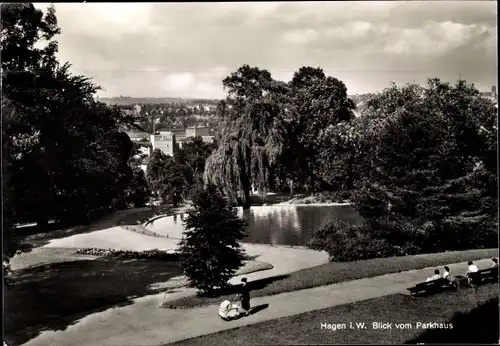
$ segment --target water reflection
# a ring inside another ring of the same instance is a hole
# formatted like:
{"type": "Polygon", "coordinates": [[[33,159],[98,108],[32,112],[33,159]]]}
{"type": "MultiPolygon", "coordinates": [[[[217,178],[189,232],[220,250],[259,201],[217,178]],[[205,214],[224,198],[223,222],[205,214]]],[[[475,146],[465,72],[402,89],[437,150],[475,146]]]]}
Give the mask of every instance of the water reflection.
{"type": "Polygon", "coordinates": [[[179,218],[180,216],[180,221],[184,221],[184,218],[186,214],[174,214],[173,217],[173,222],[176,223],[177,223],[178,216],[179,218]]]}
{"type": "MultiPolygon", "coordinates": [[[[301,205],[299,206],[294,205],[256,206],[245,210],[237,207],[236,214],[246,220],[248,225],[248,232],[244,242],[253,243],[288,245],[298,246],[307,244],[315,230],[326,220],[338,219],[352,224],[356,224],[360,222],[360,218],[351,206],[346,205],[340,206],[335,206],[301,205]]],[[[183,230],[183,222],[185,215],[176,215],[168,217],[162,218],[155,221],[146,227],[152,231],[163,234],[167,234],[172,238],[181,238],[183,230]]]]}

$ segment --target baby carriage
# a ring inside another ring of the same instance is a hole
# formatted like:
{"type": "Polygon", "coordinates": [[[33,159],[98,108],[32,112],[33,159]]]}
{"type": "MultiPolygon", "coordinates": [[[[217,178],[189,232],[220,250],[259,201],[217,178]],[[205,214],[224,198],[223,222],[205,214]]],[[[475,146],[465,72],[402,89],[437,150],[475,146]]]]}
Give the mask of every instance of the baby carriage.
{"type": "Polygon", "coordinates": [[[231,302],[227,300],[223,301],[220,305],[218,311],[219,316],[223,319],[223,320],[228,321],[236,319],[240,316],[240,304],[234,304],[234,302],[238,297],[237,295],[236,298],[231,302]]]}

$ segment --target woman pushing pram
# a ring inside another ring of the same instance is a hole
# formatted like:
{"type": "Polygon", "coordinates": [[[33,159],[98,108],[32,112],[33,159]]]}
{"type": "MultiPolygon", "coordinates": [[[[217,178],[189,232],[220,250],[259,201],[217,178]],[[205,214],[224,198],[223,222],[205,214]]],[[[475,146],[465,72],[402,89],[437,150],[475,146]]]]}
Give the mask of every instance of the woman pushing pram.
{"type": "Polygon", "coordinates": [[[242,281],[242,285],[240,289],[240,293],[236,296],[232,303],[227,300],[223,301],[219,307],[219,316],[223,319],[227,321],[231,320],[236,319],[242,316],[248,316],[250,309],[250,299],[249,290],[247,284],[247,279],[243,277],[242,281]],[[235,304],[235,300],[239,300],[239,304],[235,304]]]}
{"type": "Polygon", "coordinates": [[[240,281],[242,281],[242,285],[241,287],[239,297],[240,295],[242,312],[246,317],[249,314],[250,310],[250,299],[249,290],[247,284],[247,280],[248,279],[244,278],[240,281]]]}

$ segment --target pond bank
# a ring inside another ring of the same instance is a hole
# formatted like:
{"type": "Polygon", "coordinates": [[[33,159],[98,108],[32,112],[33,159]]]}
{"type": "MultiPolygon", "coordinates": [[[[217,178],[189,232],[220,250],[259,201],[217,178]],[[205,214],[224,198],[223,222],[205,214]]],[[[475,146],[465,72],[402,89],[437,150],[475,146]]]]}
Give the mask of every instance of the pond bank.
{"type": "MultiPolygon", "coordinates": [[[[349,224],[358,224],[361,219],[359,215],[349,203],[333,203],[280,204],[257,206],[253,206],[248,209],[235,208],[235,213],[247,223],[246,237],[241,242],[251,244],[264,244],[273,246],[300,247],[306,246],[316,230],[325,222],[331,220],[339,220],[349,224]]],[[[143,234],[181,240],[184,235],[184,227],[185,213],[170,215],[156,215],[140,226],[136,231],[143,234]]]]}

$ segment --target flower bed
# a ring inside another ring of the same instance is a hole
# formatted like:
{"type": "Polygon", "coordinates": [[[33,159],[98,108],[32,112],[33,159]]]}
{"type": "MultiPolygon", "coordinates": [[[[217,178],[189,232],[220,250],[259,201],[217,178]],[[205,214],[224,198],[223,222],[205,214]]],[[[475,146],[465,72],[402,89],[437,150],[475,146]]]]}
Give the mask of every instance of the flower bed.
{"type": "Polygon", "coordinates": [[[171,252],[156,250],[136,251],[120,250],[110,249],[88,248],[85,248],[76,250],[76,254],[80,254],[87,255],[108,257],[119,258],[142,259],[150,259],[168,261],[179,261],[181,255],[175,252],[171,252]]]}

